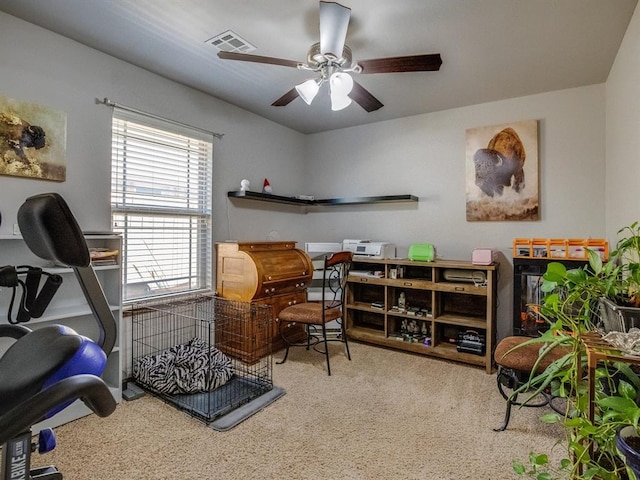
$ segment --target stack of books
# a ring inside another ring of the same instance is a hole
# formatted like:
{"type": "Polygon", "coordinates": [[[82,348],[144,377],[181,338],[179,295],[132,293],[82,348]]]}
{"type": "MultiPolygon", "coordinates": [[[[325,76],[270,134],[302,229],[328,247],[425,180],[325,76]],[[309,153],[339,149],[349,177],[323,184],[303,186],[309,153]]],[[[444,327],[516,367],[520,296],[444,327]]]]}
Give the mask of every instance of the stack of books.
{"type": "Polygon", "coordinates": [[[94,266],[113,265],[117,265],[117,257],[120,251],[116,249],[98,248],[89,248],[90,254],[91,262],[94,266]]]}

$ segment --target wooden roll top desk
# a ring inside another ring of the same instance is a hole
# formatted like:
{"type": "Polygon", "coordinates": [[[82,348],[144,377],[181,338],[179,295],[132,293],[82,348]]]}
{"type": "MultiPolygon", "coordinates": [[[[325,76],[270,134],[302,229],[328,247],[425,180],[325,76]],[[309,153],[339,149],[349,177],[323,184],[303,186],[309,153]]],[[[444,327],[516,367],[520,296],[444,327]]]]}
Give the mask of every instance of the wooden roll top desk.
{"type": "MultiPolygon", "coordinates": [[[[307,288],[312,281],[313,267],[311,259],[303,250],[295,248],[296,242],[290,241],[278,242],[222,242],[216,244],[216,289],[219,296],[233,300],[271,305],[273,314],[271,330],[273,352],[285,347],[274,321],[282,309],[293,304],[307,301],[307,288]]],[[[257,330],[250,332],[242,332],[242,344],[238,347],[244,352],[242,356],[245,361],[252,361],[272,352],[256,351],[255,344],[264,346],[265,342],[255,342],[255,336],[267,334],[257,330]]],[[[297,329],[289,333],[301,336],[302,331],[297,329]]]]}

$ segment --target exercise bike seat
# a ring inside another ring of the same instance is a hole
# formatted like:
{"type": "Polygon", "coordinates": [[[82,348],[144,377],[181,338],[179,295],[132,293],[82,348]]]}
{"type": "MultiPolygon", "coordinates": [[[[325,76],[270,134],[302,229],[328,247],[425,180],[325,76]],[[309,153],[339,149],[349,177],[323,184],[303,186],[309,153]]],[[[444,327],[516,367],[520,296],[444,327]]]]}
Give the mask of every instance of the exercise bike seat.
{"type": "Polygon", "coordinates": [[[0,336],[16,339],[0,357],[0,446],[29,431],[34,424],[52,416],[79,398],[99,416],[106,417],[115,411],[116,402],[108,386],[100,376],[105,368],[107,357],[113,348],[117,337],[117,324],[91,265],[88,248],[81,230],[63,198],[54,192],[29,197],[18,210],[18,222],[25,242],[31,251],[39,257],[73,269],[98,325],[99,338],[95,341],[78,334],[72,329],[63,325],[51,325],[32,330],[22,325],[0,325],[0,336]]]}
{"type": "MultiPolygon", "coordinates": [[[[60,380],[77,374],[90,374],[100,376],[106,363],[106,355],[94,342],[78,334],[70,328],[59,325],[53,325],[36,330],[24,336],[12,345],[0,359],[0,412],[6,412],[60,380]]],[[[65,406],[60,406],[44,415],[48,418],[65,406]]]]}

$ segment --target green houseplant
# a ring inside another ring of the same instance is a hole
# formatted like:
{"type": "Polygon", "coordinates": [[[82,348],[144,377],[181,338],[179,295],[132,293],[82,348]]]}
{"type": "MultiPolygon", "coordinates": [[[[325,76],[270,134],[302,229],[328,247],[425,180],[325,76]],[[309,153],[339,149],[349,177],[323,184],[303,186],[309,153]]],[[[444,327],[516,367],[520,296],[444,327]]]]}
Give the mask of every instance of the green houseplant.
{"type": "Polygon", "coordinates": [[[635,222],[630,225],[619,230],[618,234],[623,236],[618,242],[615,250],[611,255],[616,257],[624,269],[621,284],[622,290],[619,294],[619,298],[629,306],[640,307],[640,222],[635,222]]]}
{"type": "Polygon", "coordinates": [[[618,278],[614,285],[614,290],[601,299],[601,305],[603,321],[609,330],[615,330],[626,331],[633,327],[640,327],[640,226],[639,222],[634,223],[621,229],[618,233],[621,237],[617,243],[616,248],[612,253],[612,259],[620,268],[618,278]]]}
{"type": "MultiPolygon", "coordinates": [[[[617,313],[620,326],[626,331],[631,328],[640,326],[640,225],[637,221],[621,229],[617,235],[621,236],[616,246],[616,250],[612,254],[619,264],[621,269],[619,283],[619,290],[616,297],[612,299],[602,299],[603,309],[603,315],[609,317],[617,313]],[[611,307],[614,302],[617,308],[611,307]]],[[[624,455],[626,463],[636,478],[640,478],[640,430],[639,426],[640,412],[638,405],[638,393],[628,389],[617,396],[611,396],[602,400],[603,421],[623,423],[624,427],[618,427],[616,435],[616,445],[619,451],[624,455]]]]}
{"type": "MultiPolygon", "coordinates": [[[[551,327],[548,331],[527,343],[541,343],[540,358],[559,344],[570,348],[570,352],[552,364],[542,374],[532,375],[520,391],[531,391],[531,398],[544,389],[550,389],[554,394],[568,399],[565,415],[549,414],[542,417],[543,422],[559,422],[564,425],[566,434],[563,444],[568,452],[558,466],[550,465],[546,454],[531,454],[527,464],[519,461],[514,462],[515,473],[545,480],[554,478],[615,479],[635,478],[633,473],[622,460],[619,450],[622,441],[616,435],[624,426],[631,426],[631,430],[638,431],[640,412],[638,397],[640,390],[640,377],[625,363],[612,363],[598,368],[596,374],[599,380],[596,391],[596,415],[592,423],[588,418],[588,396],[586,382],[584,378],[586,354],[581,336],[601,324],[602,314],[622,315],[621,310],[608,312],[602,302],[606,300],[627,310],[634,300],[640,300],[640,225],[636,222],[618,231],[621,237],[612,254],[612,260],[604,264],[596,253],[589,251],[589,266],[570,270],[560,263],[550,263],[544,275],[541,289],[547,294],[538,310],[551,327]]],[[[634,323],[624,318],[626,327],[634,323]]]]}
{"type": "MultiPolygon", "coordinates": [[[[531,339],[528,343],[537,343],[541,344],[540,359],[552,349],[559,346],[568,347],[569,353],[550,365],[543,373],[531,376],[521,390],[530,392],[532,398],[544,389],[550,389],[554,395],[568,398],[565,415],[549,414],[542,416],[542,422],[563,424],[565,428],[564,444],[567,454],[558,467],[549,466],[546,455],[532,455],[529,459],[529,468],[520,462],[513,463],[515,472],[543,480],[554,478],[585,478],[620,479],[625,468],[619,460],[615,444],[615,429],[606,428],[588,420],[588,392],[584,376],[586,355],[582,341],[582,335],[593,330],[597,322],[600,298],[612,294],[616,289],[615,281],[619,274],[619,268],[610,262],[605,264],[595,252],[589,252],[589,266],[584,268],[568,269],[561,263],[550,263],[543,277],[542,289],[546,294],[539,308],[540,315],[550,324],[550,328],[538,338],[531,339]]],[[[606,368],[598,372],[601,383],[615,387],[616,383],[610,379],[619,373],[606,368]]],[[[617,390],[610,390],[610,394],[617,394],[617,390]]]]}

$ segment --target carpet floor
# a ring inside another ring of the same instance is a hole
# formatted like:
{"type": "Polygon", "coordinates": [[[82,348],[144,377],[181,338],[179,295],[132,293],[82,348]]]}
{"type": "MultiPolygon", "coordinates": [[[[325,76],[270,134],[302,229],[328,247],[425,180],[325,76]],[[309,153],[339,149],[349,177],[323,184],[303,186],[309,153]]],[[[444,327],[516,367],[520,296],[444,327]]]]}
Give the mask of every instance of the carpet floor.
{"type": "Polygon", "coordinates": [[[502,423],[505,404],[496,387],[496,377],[476,368],[406,353],[353,343],[351,347],[352,361],[348,361],[339,344],[331,350],[332,376],[327,376],[323,356],[303,349],[293,349],[286,364],[273,366],[273,383],[287,391],[285,395],[229,431],[216,431],[150,395],[134,401],[122,402],[111,416],[102,419],[92,415],[57,428],[58,449],[44,455],[34,454],[33,465],[55,464],[68,480],[242,479],[371,479],[498,480],[515,478],[511,465],[514,459],[525,460],[531,451],[552,453],[551,458],[560,458],[564,453],[561,447],[552,448],[563,433],[559,426],[541,424],[539,417],[547,409],[514,409],[509,428],[503,432],[492,431],[502,423]]]}

